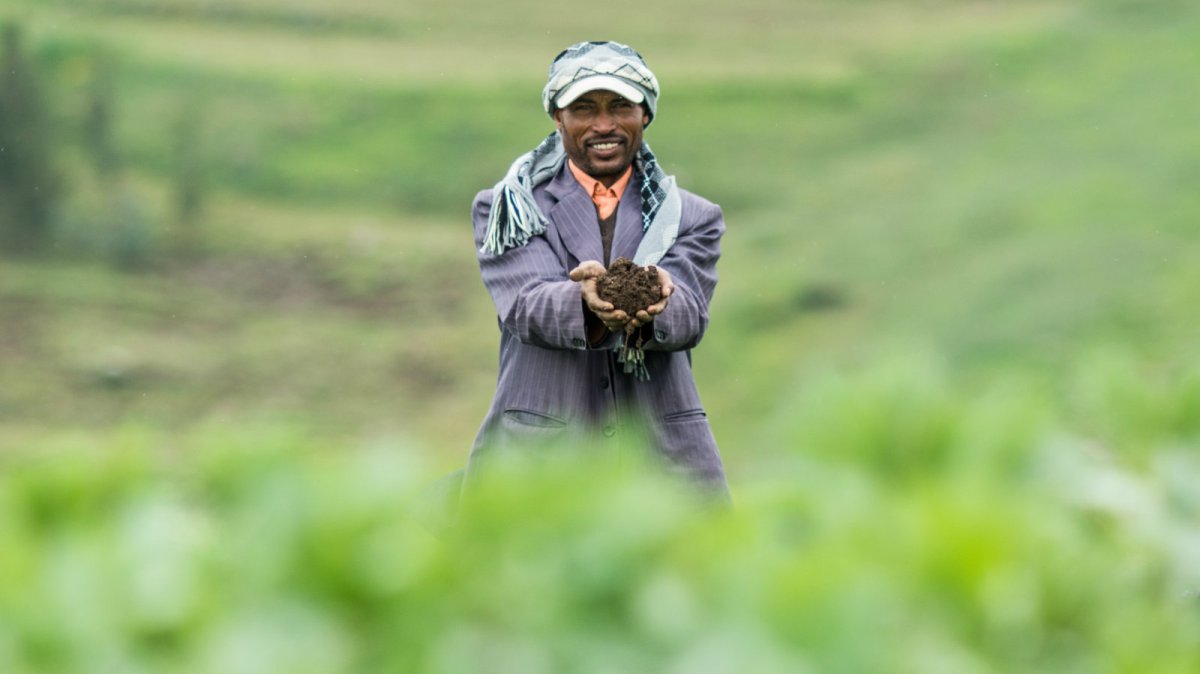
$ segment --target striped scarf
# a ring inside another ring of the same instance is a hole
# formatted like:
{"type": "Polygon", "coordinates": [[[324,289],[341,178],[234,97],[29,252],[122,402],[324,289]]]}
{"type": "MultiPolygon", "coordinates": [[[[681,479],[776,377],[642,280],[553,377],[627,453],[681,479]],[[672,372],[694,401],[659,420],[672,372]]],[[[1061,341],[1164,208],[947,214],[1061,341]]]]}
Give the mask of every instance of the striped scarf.
{"type": "MultiPolygon", "coordinates": [[[[555,130],[533,150],[518,157],[512,164],[503,179],[492,190],[492,206],[481,252],[496,255],[502,254],[505,250],[525,245],[532,237],[544,234],[549,223],[533,197],[534,188],[551,180],[561,168],[566,158],[559,134],[555,130]]],[[[681,209],[681,203],[674,177],[665,175],[648,145],[644,141],[634,161],[636,169],[641,178],[639,187],[644,234],[633,261],[640,265],[656,264],[674,242],[678,232],[681,209]]]]}

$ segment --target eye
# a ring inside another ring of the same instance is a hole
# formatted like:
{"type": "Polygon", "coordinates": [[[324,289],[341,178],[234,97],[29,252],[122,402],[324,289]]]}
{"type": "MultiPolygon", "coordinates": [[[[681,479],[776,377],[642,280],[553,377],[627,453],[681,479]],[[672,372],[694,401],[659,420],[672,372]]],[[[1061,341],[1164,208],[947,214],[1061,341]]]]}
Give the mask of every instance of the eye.
{"type": "Polygon", "coordinates": [[[626,99],[623,99],[618,101],[614,101],[611,108],[615,114],[618,114],[622,116],[630,116],[640,111],[640,106],[626,99]]]}

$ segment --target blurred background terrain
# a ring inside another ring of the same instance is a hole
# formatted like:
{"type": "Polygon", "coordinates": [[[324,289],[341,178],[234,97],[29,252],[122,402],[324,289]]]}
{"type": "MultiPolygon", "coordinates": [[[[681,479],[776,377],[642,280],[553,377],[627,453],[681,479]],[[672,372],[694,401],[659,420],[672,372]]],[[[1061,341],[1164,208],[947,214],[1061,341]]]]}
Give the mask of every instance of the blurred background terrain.
{"type": "Polygon", "coordinates": [[[1200,655],[1200,506],[1194,486],[1200,475],[1200,189],[1200,4],[1187,0],[613,2],[587,13],[521,0],[502,3],[281,0],[6,0],[0,10],[0,663],[3,671],[428,672],[592,672],[898,671],[1195,672],[1200,655]],[[710,331],[695,352],[695,373],[741,509],[714,526],[635,486],[553,484],[485,494],[461,541],[441,545],[410,517],[423,480],[461,466],[493,391],[498,336],[492,305],[478,278],[469,221],[470,200],[552,129],[539,104],[548,61],[565,45],[611,38],[638,48],[663,84],[659,113],[646,138],[680,184],[724,206],[727,228],[710,331]]]}
{"type": "Polygon", "coordinates": [[[1160,378],[1190,358],[1198,334],[1191,310],[1200,300],[1198,154],[1197,10],[1187,2],[753,2],[611,6],[619,30],[526,3],[486,8],[451,3],[89,0],[40,2],[6,2],[5,73],[12,107],[40,107],[9,148],[41,144],[33,168],[5,168],[30,177],[0,190],[42,190],[44,213],[5,215],[8,243],[0,267],[0,445],[10,447],[134,426],[171,436],[195,427],[285,423],[340,442],[401,435],[451,463],[462,459],[491,394],[497,338],[490,304],[475,271],[468,219],[469,202],[550,129],[538,100],[548,59],[572,41],[610,36],[640,48],[664,85],[663,108],[647,139],[681,183],[723,205],[729,225],[712,328],[696,358],[697,375],[721,445],[736,470],[778,442],[768,428],[816,373],[919,358],[945,370],[964,389],[1020,370],[1056,383],[1094,349],[1120,349],[1160,378]]]}

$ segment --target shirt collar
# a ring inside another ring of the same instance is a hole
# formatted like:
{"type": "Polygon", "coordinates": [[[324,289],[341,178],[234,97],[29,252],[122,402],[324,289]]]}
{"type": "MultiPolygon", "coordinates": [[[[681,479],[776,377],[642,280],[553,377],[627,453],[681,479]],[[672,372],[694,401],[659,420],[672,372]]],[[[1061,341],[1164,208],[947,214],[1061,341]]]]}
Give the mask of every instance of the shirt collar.
{"type": "Polygon", "coordinates": [[[601,182],[590,176],[568,159],[568,167],[575,178],[593,200],[599,197],[614,198],[619,201],[630,180],[633,168],[632,163],[617,181],[610,187],[605,187],[601,182]]]}

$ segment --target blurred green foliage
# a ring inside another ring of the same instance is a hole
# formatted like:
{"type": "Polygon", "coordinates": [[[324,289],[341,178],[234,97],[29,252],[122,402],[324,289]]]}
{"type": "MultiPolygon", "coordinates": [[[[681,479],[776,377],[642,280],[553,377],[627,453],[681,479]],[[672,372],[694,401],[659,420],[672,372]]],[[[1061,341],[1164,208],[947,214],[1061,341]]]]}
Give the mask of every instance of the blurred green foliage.
{"type": "Polygon", "coordinates": [[[0,249],[25,253],[40,253],[48,245],[52,219],[56,208],[61,179],[56,166],[53,131],[49,124],[45,88],[37,65],[26,52],[25,37],[19,26],[12,24],[0,25],[0,249]]]}
{"type": "MultiPolygon", "coordinates": [[[[791,408],[807,428],[798,453],[780,457],[767,475],[737,489],[734,509],[713,508],[648,464],[563,452],[553,461],[495,466],[467,495],[449,528],[431,511],[427,455],[399,444],[377,443],[334,451],[281,428],[210,429],[170,440],[175,451],[164,455],[159,437],[132,428],[100,442],[82,438],[4,459],[0,490],[0,667],[7,672],[407,672],[413,674],[657,672],[715,674],[753,672],[1193,672],[1200,663],[1200,505],[1194,486],[1200,475],[1195,422],[1180,428],[1163,415],[1148,424],[1112,416],[1127,405],[1101,398],[1086,412],[1012,387],[972,400],[960,400],[931,373],[917,369],[820,383],[791,408]],[[1118,441],[1079,432],[1091,413],[1110,415],[1118,441]]],[[[1111,367],[1084,383],[1125,390],[1130,400],[1154,400],[1111,367]]],[[[1162,393],[1185,400],[1199,391],[1195,378],[1171,382],[1162,393]]]]}

